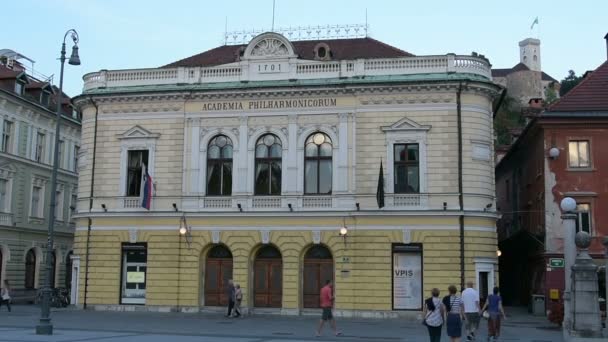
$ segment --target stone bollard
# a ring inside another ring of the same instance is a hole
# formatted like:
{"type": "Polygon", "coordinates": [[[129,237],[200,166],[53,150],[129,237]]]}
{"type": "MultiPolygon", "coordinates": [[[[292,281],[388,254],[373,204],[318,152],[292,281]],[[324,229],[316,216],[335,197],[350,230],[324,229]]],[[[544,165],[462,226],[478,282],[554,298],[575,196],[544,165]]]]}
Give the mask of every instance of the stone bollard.
{"type": "Polygon", "coordinates": [[[575,259],[575,263],[572,269],[573,276],[572,314],[572,327],[571,336],[586,338],[602,338],[602,333],[601,316],[599,310],[598,278],[597,273],[598,266],[594,264],[592,258],[589,256],[588,249],[591,243],[591,238],[588,233],[580,231],[576,235],[575,242],[580,251],[575,259]]]}

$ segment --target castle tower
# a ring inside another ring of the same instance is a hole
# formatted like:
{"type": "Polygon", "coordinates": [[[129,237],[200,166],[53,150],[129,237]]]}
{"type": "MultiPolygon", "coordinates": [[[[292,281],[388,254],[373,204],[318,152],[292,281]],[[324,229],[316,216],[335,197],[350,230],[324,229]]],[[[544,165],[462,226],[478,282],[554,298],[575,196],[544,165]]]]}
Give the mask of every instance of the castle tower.
{"type": "Polygon", "coordinates": [[[540,39],[528,38],[524,40],[519,42],[520,50],[520,62],[526,65],[530,70],[537,71],[541,71],[540,39]]]}

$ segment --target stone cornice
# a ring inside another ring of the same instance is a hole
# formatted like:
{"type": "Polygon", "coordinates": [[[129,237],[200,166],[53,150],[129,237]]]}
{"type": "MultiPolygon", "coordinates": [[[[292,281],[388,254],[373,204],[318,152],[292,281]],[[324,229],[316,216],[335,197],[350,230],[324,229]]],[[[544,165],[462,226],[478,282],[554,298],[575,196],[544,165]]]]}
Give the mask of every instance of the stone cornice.
{"type": "Polygon", "coordinates": [[[295,89],[287,88],[265,89],[229,89],[217,91],[192,91],[128,94],[117,93],[111,94],[81,96],[75,99],[75,104],[80,107],[91,104],[92,97],[98,105],[116,105],[110,109],[104,109],[100,112],[113,113],[136,112],[174,112],[180,110],[184,102],[196,101],[245,100],[290,98],[308,96],[334,96],[339,95],[362,96],[361,104],[366,105],[410,103],[447,103],[455,101],[455,93],[461,84],[464,91],[483,95],[493,99],[498,96],[500,87],[487,82],[467,82],[445,81],[443,82],[427,82],[403,85],[381,85],[330,87],[308,87],[302,86],[295,89]],[[147,106],[141,106],[144,102],[147,106]]]}

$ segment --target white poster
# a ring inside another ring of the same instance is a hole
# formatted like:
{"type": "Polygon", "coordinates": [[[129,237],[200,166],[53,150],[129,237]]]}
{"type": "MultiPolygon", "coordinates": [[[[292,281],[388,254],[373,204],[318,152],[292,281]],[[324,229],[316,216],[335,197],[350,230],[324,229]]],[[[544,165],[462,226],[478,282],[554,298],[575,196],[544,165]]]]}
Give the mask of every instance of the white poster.
{"type": "Polygon", "coordinates": [[[394,309],[409,309],[414,310],[421,309],[422,297],[422,271],[421,254],[417,252],[412,252],[404,253],[400,252],[398,253],[393,253],[393,299],[394,309]]]}

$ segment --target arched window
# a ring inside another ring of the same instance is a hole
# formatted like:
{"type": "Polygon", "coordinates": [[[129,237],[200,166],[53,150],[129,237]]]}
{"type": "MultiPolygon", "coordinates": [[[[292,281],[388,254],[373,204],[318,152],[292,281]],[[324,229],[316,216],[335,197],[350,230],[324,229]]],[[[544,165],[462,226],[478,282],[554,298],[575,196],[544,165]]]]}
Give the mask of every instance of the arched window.
{"type": "Polygon", "coordinates": [[[35,287],[36,260],[36,256],[34,250],[30,249],[26,255],[25,270],[25,289],[34,289],[35,287]]]}
{"type": "Polygon", "coordinates": [[[332,190],[332,142],[329,136],[320,132],[310,134],[305,143],[305,178],[304,180],[305,194],[331,194],[332,190]]]}
{"type": "Polygon", "coordinates": [[[207,153],[207,195],[216,196],[227,196],[231,195],[232,187],[232,169],[233,143],[229,137],[222,135],[218,135],[211,140],[208,146],[207,153]]]}
{"type": "Polygon", "coordinates": [[[256,144],[255,155],[255,195],[281,195],[281,181],[282,159],[282,144],[280,139],[276,136],[272,134],[266,134],[259,138],[256,144]]]}

